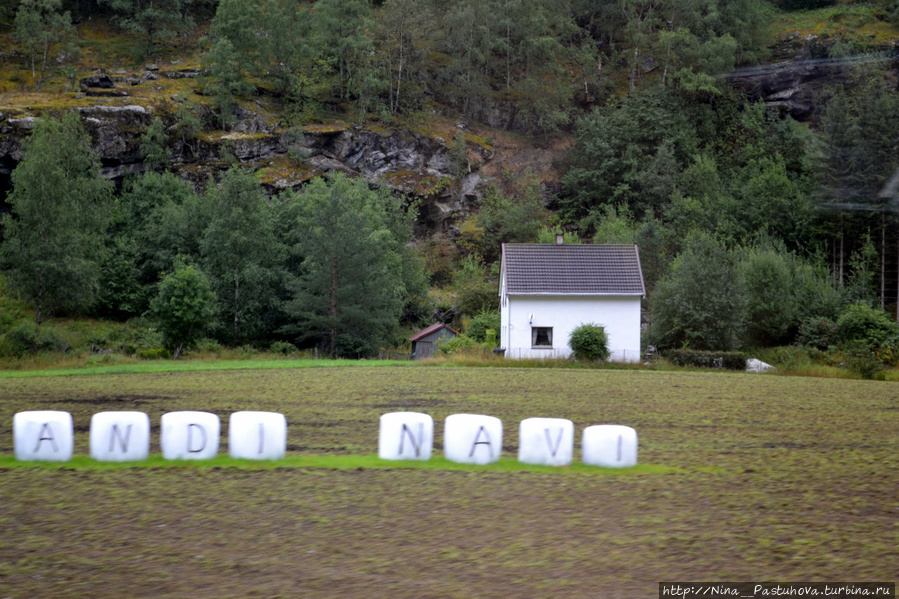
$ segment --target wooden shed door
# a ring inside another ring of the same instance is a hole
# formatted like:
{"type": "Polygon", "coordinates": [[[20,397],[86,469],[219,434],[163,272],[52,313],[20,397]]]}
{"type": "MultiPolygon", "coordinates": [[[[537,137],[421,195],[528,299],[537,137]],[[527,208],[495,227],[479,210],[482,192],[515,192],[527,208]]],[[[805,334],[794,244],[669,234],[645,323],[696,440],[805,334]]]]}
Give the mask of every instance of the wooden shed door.
{"type": "Polygon", "coordinates": [[[416,345],[416,359],[422,359],[430,357],[434,354],[434,343],[427,341],[419,341],[416,345]]]}

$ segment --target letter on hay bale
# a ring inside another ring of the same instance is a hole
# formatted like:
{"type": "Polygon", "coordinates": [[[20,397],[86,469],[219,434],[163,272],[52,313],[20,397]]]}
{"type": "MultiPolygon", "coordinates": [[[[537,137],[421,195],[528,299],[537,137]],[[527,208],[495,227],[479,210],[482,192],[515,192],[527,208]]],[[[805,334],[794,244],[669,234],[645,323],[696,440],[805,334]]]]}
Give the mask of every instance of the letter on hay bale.
{"type": "Polygon", "coordinates": [[[220,430],[220,422],[218,416],[212,413],[199,411],[180,411],[163,414],[161,418],[160,444],[164,458],[169,460],[182,459],[193,459],[197,460],[210,459],[216,456],[218,451],[220,430]]]}
{"type": "Polygon", "coordinates": [[[606,467],[631,467],[637,465],[638,441],[636,430],[630,427],[619,425],[596,425],[585,428],[583,435],[582,451],[584,464],[606,467]]]}
{"type": "Polygon", "coordinates": [[[574,426],[572,421],[566,419],[552,418],[528,418],[520,422],[518,459],[521,463],[554,466],[565,466],[571,464],[573,457],[574,433],[574,426]]]}
{"type": "Polygon", "coordinates": [[[117,462],[146,460],[149,454],[150,436],[150,423],[147,414],[137,411],[108,411],[94,414],[91,419],[90,432],[90,456],[96,460],[101,461],[117,462]]]}
{"type": "Polygon", "coordinates": [[[384,414],[380,418],[379,443],[379,458],[387,460],[428,460],[431,456],[433,441],[433,420],[430,415],[414,412],[393,412],[384,414]]]}
{"type": "Polygon", "coordinates": [[[20,461],[68,461],[72,458],[74,442],[74,434],[72,418],[70,413],[62,411],[48,411],[28,411],[16,413],[13,420],[14,451],[16,459],[20,461]]]}
{"type": "Polygon", "coordinates": [[[445,422],[444,441],[444,449],[447,460],[459,463],[486,464],[499,461],[502,447],[502,423],[500,419],[491,416],[468,414],[455,414],[447,417],[445,422]]]}
{"type": "Polygon", "coordinates": [[[287,442],[287,424],[285,416],[279,413],[260,411],[240,411],[231,414],[229,420],[229,453],[231,457],[238,458],[262,460],[278,460],[285,457],[287,442]]]}

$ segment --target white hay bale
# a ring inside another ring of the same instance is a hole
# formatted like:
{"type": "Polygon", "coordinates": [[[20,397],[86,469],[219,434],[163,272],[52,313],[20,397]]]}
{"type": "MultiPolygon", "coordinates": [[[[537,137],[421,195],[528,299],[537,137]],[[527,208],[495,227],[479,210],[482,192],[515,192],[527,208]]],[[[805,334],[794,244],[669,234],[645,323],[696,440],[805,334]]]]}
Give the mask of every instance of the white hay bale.
{"type": "Polygon", "coordinates": [[[773,366],[757,359],[753,358],[747,360],[746,372],[751,373],[759,373],[766,372],[772,369],[773,366]]]}
{"type": "Polygon", "coordinates": [[[212,413],[199,411],[180,411],[163,414],[161,420],[160,444],[164,458],[169,460],[182,459],[190,459],[197,460],[210,459],[216,456],[218,451],[220,431],[220,422],[218,416],[212,413]]]}
{"type": "Polygon", "coordinates": [[[233,458],[238,458],[260,460],[278,460],[285,457],[287,444],[287,422],[284,415],[276,412],[256,411],[239,411],[231,414],[229,418],[229,455],[233,458]]]}
{"type": "Polygon", "coordinates": [[[97,413],[92,416],[90,428],[90,456],[96,460],[101,461],[117,462],[146,460],[149,454],[150,436],[150,423],[147,414],[137,411],[108,411],[97,413]]]}
{"type": "Polygon", "coordinates": [[[451,461],[459,463],[485,464],[499,461],[502,449],[502,423],[500,419],[491,416],[470,414],[455,414],[447,417],[445,421],[444,442],[444,450],[446,458],[451,461]]]}
{"type": "Polygon", "coordinates": [[[379,430],[379,458],[387,460],[429,460],[431,456],[433,443],[433,420],[430,415],[414,412],[394,412],[381,415],[379,430]]]}
{"type": "Polygon", "coordinates": [[[523,463],[540,465],[559,466],[571,465],[573,457],[574,435],[574,426],[571,420],[556,418],[529,418],[521,421],[519,431],[519,445],[518,460],[523,463]]]}
{"type": "Polygon", "coordinates": [[[16,459],[20,461],[69,461],[73,456],[74,438],[73,420],[70,413],[61,411],[42,410],[44,411],[28,411],[16,413],[13,420],[14,451],[16,459]]]}
{"type": "Polygon", "coordinates": [[[585,428],[583,435],[582,451],[584,464],[614,468],[619,467],[631,467],[637,465],[638,441],[636,430],[630,427],[621,425],[596,425],[585,428]]]}

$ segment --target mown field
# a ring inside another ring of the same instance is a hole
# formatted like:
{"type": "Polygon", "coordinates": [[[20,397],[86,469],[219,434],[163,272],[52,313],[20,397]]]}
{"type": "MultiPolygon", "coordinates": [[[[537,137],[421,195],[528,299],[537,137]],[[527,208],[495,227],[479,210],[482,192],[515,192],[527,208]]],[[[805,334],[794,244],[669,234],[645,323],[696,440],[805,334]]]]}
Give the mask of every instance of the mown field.
{"type": "Polygon", "coordinates": [[[352,366],[290,369],[0,378],[0,597],[655,597],[658,581],[840,581],[895,580],[899,557],[899,388],[893,383],[738,374],[594,370],[352,366]],[[211,410],[223,418],[241,409],[275,410],[287,415],[289,429],[289,459],[262,467],[222,460],[190,465],[161,462],[97,469],[86,456],[90,416],[99,411],[128,409],[148,412],[157,438],[159,417],[168,410],[211,410]],[[458,412],[485,413],[504,420],[506,464],[461,470],[404,468],[353,458],[377,453],[378,418],[383,412],[409,409],[428,413],[435,418],[435,450],[442,446],[442,419],[458,412]],[[545,471],[515,467],[519,421],[533,415],[573,419],[578,438],[585,426],[601,423],[627,424],[640,433],[640,463],[657,467],[615,472],[574,467],[545,471]],[[77,461],[52,467],[16,464],[12,458],[12,416],[29,409],[70,410],[75,421],[77,461]],[[302,459],[322,456],[318,466],[302,459]]]}

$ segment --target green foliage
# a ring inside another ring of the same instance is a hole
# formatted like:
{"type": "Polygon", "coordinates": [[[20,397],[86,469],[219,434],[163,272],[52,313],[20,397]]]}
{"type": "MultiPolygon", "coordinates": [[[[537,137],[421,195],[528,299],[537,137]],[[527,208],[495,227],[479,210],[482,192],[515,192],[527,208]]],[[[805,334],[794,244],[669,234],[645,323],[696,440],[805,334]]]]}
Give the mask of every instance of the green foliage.
{"type": "Polygon", "coordinates": [[[381,345],[392,340],[400,317],[406,292],[403,261],[409,232],[400,204],[385,192],[372,191],[364,180],[351,180],[340,174],[329,181],[316,177],[300,194],[289,193],[281,198],[292,207],[296,225],[290,241],[292,254],[300,263],[287,285],[289,296],[283,307],[292,321],[281,330],[298,338],[299,342],[319,343],[330,356],[360,357],[374,355],[381,345]]]}
{"type": "Polygon", "coordinates": [[[216,330],[236,345],[242,341],[262,338],[268,331],[267,314],[277,306],[278,300],[276,294],[277,268],[284,252],[274,233],[273,213],[260,185],[251,174],[233,166],[224,176],[220,185],[209,188],[206,200],[210,215],[200,245],[203,266],[217,295],[220,320],[216,330]]]}
{"type": "Polygon", "coordinates": [[[21,357],[46,352],[59,352],[68,350],[68,344],[53,333],[36,325],[34,322],[24,321],[6,331],[0,343],[0,351],[4,356],[21,357]]]}
{"type": "Polygon", "coordinates": [[[273,353],[277,353],[285,355],[293,355],[298,351],[296,346],[292,343],[281,341],[277,341],[272,343],[269,347],[269,351],[273,353]]]}
{"type": "Polygon", "coordinates": [[[466,329],[465,334],[480,343],[487,342],[488,332],[493,331],[494,335],[501,329],[501,316],[499,312],[491,311],[482,311],[471,318],[466,329]]]}
{"type": "Polygon", "coordinates": [[[131,0],[98,0],[99,4],[107,6],[116,14],[116,21],[122,29],[146,36],[147,50],[151,53],[160,44],[171,39],[175,35],[192,27],[193,21],[187,10],[194,0],[155,0],[151,2],[142,2],[131,0]]]}
{"type": "Polygon", "coordinates": [[[167,275],[160,281],[158,293],[150,304],[150,315],[162,332],[165,348],[174,351],[176,359],[183,348],[188,347],[203,336],[215,314],[216,296],[205,274],[195,266],[177,262],[174,272],[167,275]]]}
{"type": "Polygon", "coordinates": [[[163,170],[167,167],[170,156],[167,146],[168,140],[165,125],[159,117],[155,117],[146,132],[142,137],[140,150],[142,155],[145,167],[149,170],[159,171],[163,170]]]}
{"type": "Polygon", "coordinates": [[[836,335],[838,340],[843,343],[860,342],[870,349],[878,349],[890,344],[896,344],[899,340],[899,324],[892,320],[888,314],[881,310],[873,308],[864,303],[854,303],[847,307],[836,321],[836,335]]]}
{"type": "Polygon", "coordinates": [[[830,318],[819,316],[815,316],[807,319],[802,322],[799,329],[798,342],[809,347],[824,350],[838,342],[838,334],[836,322],[830,318]]]}
{"type": "Polygon", "coordinates": [[[657,285],[653,296],[652,327],[651,333],[656,345],[660,347],[688,346],[697,349],[734,350],[740,346],[745,323],[746,296],[742,280],[739,274],[737,256],[712,237],[699,232],[686,240],[685,249],[675,260],[670,271],[657,285]]]}
{"type": "Polygon", "coordinates": [[[851,371],[856,373],[864,379],[875,379],[879,373],[884,370],[884,362],[865,340],[858,340],[849,343],[845,348],[844,359],[845,367],[851,371]]]}
{"type": "Polygon", "coordinates": [[[594,213],[594,227],[596,232],[593,238],[593,244],[627,244],[632,245],[636,243],[637,235],[637,226],[626,205],[619,209],[614,206],[606,205],[598,213],[594,213]]]}
{"type": "Polygon", "coordinates": [[[692,366],[692,367],[725,369],[741,371],[745,371],[747,362],[747,358],[745,354],[740,352],[702,351],[680,349],[670,350],[665,352],[664,356],[674,364],[681,366],[692,366]]]}
{"type": "Polygon", "coordinates": [[[510,196],[493,187],[488,189],[476,217],[471,218],[471,223],[474,229],[471,237],[468,241],[469,249],[479,255],[488,263],[494,263],[500,256],[502,243],[523,243],[535,241],[546,216],[546,211],[543,206],[540,181],[531,173],[527,173],[523,179],[523,184],[519,194],[510,196]]]}
{"type": "Polygon", "coordinates": [[[878,269],[879,258],[872,241],[870,231],[862,237],[862,245],[849,257],[849,267],[850,273],[846,280],[843,292],[847,302],[861,302],[869,305],[873,305],[878,294],[875,288],[875,274],[878,269]]]}
{"type": "Polygon", "coordinates": [[[469,353],[476,349],[479,352],[484,349],[483,343],[466,334],[461,334],[438,344],[438,353],[441,355],[448,355],[469,353]]]}
{"type": "Polygon", "coordinates": [[[251,92],[253,87],[244,77],[238,66],[238,54],[229,38],[221,38],[214,42],[209,52],[204,58],[204,63],[208,69],[200,81],[204,94],[212,96],[216,105],[220,123],[224,129],[235,120],[234,111],[236,96],[251,92]]]}
{"type": "Polygon", "coordinates": [[[611,354],[608,345],[608,338],[604,328],[594,323],[587,323],[580,325],[571,331],[568,342],[572,350],[573,357],[578,360],[591,362],[607,360],[611,354]]]}
{"type": "Polygon", "coordinates": [[[35,322],[39,324],[57,310],[83,311],[94,302],[98,291],[99,265],[103,252],[102,230],[111,184],[100,176],[99,161],[91,149],[89,136],[84,132],[78,114],[70,111],[60,120],[44,118],[36,121],[32,136],[24,142],[22,159],[12,174],[13,189],[6,200],[12,211],[3,220],[3,244],[0,248],[0,257],[10,291],[31,302],[35,310],[35,322]]]}
{"type": "Polygon", "coordinates": [[[491,276],[487,266],[480,260],[473,256],[466,256],[460,263],[454,277],[453,287],[457,297],[455,304],[457,315],[475,315],[485,311],[496,311],[498,307],[498,285],[495,276],[491,276]]]}
{"type": "MultiPolygon", "coordinates": [[[[829,318],[836,315],[840,297],[832,288],[826,276],[782,248],[764,247],[747,251],[741,265],[741,273],[744,281],[747,300],[747,340],[754,345],[771,346],[793,342],[801,323],[815,317],[829,318]]],[[[810,323],[807,332],[813,338],[819,337],[810,323]]]]}
{"type": "Polygon", "coordinates": [[[597,109],[577,122],[575,129],[576,142],[569,154],[571,165],[562,180],[562,194],[559,200],[560,215],[567,221],[583,221],[587,224],[601,220],[601,206],[605,204],[628,207],[633,215],[641,217],[650,210],[659,212],[677,188],[678,175],[695,151],[697,143],[696,133],[679,100],[663,88],[654,87],[625,98],[619,106],[611,105],[597,109]]]}
{"type": "MultiPolygon", "coordinates": [[[[70,42],[74,34],[69,12],[60,12],[62,5],[61,0],[21,0],[16,13],[14,26],[16,38],[24,47],[31,71],[36,91],[40,92],[50,56],[50,49],[58,44],[70,42]]],[[[71,53],[73,48],[67,48],[71,53]]]]}

